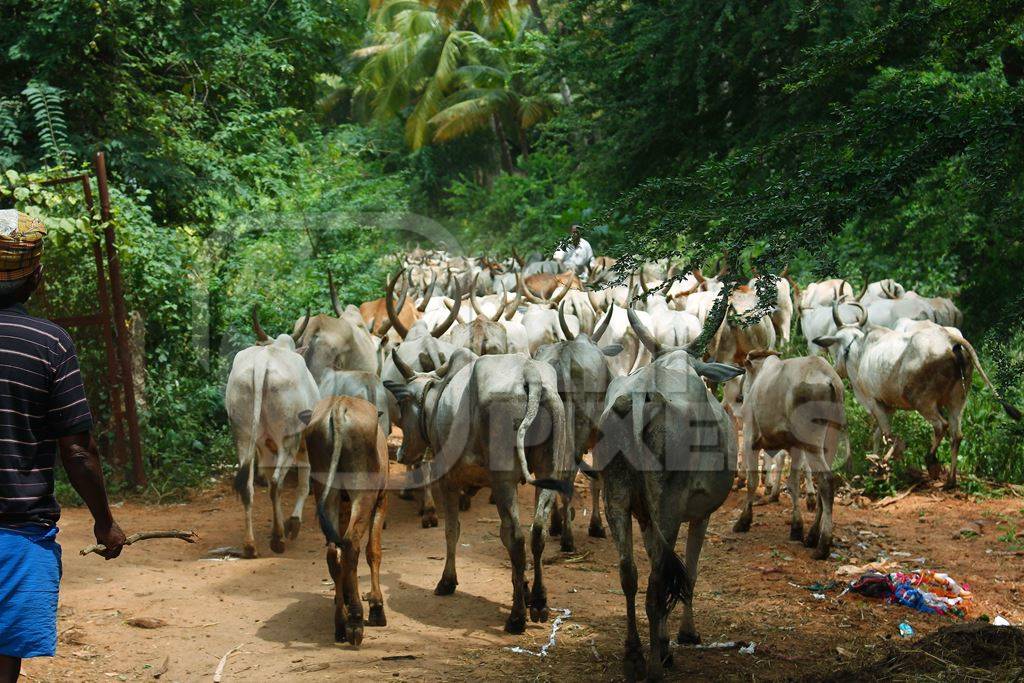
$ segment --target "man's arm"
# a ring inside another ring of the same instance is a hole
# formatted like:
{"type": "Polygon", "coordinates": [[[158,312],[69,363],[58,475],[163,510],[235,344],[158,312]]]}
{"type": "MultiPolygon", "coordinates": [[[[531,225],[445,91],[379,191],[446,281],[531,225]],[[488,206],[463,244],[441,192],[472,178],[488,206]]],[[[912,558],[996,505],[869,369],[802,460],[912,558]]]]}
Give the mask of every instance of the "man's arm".
{"type": "Polygon", "coordinates": [[[125,540],[125,535],[114,520],[109,506],[101,467],[96,445],[89,432],[85,432],[59,437],[58,442],[61,458],[71,484],[85,502],[89,509],[95,522],[94,531],[97,542],[105,546],[106,550],[99,554],[109,560],[119,556],[125,540]]]}

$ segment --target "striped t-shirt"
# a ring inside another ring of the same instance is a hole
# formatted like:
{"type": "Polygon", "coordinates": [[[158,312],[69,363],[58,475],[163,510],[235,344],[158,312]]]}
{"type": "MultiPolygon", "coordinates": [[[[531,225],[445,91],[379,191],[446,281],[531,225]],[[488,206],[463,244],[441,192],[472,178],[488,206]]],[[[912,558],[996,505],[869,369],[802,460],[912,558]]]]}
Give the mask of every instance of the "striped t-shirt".
{"type": "Polygon", "coordinates": [[[81,378],[75,347],[66,331],[52,322],[30,316],[20,304],[0,309],[0,525],[32,522],[53,525],[58,520],[60,511],[54,495],[54,470],[57,453],[57,438],[91,429],[92,421],[81,378]]]}

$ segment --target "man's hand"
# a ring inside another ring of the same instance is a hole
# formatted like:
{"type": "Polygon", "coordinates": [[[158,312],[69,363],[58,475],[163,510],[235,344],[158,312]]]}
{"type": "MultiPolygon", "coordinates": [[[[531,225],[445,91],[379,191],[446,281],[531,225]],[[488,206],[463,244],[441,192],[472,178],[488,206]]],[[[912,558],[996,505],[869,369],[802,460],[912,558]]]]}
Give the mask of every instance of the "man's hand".
{"type": "Polygon", "coordinates": [[[119,556],[123,548],[126,538],[124,533],[116,522],[111,521],[109,526],[101,525],[98,522],[94,527],[95,537],[98,543],[105,546],[105,550],[97,553],[108,560],[113,559],[119,556]]]}

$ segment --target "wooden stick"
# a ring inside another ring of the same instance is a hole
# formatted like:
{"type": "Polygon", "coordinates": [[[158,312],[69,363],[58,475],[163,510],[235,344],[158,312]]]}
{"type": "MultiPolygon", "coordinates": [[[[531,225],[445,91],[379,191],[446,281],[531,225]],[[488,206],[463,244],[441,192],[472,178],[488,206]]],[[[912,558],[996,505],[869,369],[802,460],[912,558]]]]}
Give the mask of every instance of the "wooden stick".
{"type": "Polygon", "coordinates": [[[226,652],[221,658],[215,671],[213,678],[214,683],[220,683],[222,678],[223,672],[229,656],[243,647],[243,643],[226,652]]]}
{"type": "MultiPolygon", "coordinates": [[[[198,534],[193,530],[188,531],[176,530],[162,531],[140,532],[128,536],[124,544],[127,546],[139,541],[152,539],[165,538],[176,538],[191,543],[195,543],[198,538],[198,534]]],[[[94,544],[81,549],[79,554],[83,556],[93,553],[100,553],[106,550],[105,546],[101,544],[94,544]]]]}

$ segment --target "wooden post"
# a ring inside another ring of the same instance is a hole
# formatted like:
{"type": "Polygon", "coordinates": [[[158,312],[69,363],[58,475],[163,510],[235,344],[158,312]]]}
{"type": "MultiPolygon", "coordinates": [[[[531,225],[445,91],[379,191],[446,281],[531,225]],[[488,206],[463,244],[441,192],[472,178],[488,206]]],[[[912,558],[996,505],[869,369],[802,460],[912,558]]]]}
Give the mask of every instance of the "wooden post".
{"type": "Polygon", "coordinates": [[[146,485],[146,476],[144,467],[138,418],[133,381],[132,357],[129,344],[122,276],[112,223],[104,153],[98,152],[95,159],[95,163],[102,219],[104,226],[104,239],[110,278],[116,343],[125,408],[131,457],[131,483],[140,488],[146,485]]]}

